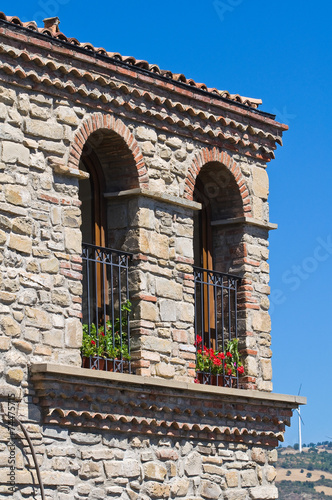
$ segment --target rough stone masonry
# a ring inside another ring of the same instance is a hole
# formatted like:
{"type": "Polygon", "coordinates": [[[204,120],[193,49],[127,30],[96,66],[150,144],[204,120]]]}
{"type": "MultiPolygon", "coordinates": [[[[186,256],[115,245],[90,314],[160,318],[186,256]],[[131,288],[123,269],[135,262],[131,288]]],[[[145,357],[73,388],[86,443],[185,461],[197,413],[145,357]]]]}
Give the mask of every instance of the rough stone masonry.
{"type": "MultiPolygon", "coordinates": [[[[277,445],[295,407],[306,399],[272,394],[272,382],[269,298],[268,231],[276,226],[269,222],[267,166],[287,127],[257,108],[259,101],[211,89],[147,63],[82,44],[60,33],[57,18],[46,20],[44,29],[0,13],[0,369],[0,410],[6,414],[9,396],[15,402],[16,416],[26,427],[36,454],[47,499],[63,500],[76,498],[167,499],[267,500],[277,498],[274,466],[277,445]],[[128,282],[134,309],[131,322],[133,375],[99,372],[81,368],[82,319],[82,194],[89,177],[85,164],[94,159],[99,166],[104,223],[101,227],[109,246],[134,254],[128,282]],[[239,341],[245,372],[239,389],[194,385],[195,373],[194,295],[193,266],[195,262],[195,221],[204,204],[197,194],[199,185],[211,213],[212,245],[217,270],[241,276],[238,311],[239,341]]],[[[7,484],[9,432],[5,417],[0,426],[0,492],[2,498],[29,499],[41,497],[31,449],[17,427],[14,495],[7,484]]]]}

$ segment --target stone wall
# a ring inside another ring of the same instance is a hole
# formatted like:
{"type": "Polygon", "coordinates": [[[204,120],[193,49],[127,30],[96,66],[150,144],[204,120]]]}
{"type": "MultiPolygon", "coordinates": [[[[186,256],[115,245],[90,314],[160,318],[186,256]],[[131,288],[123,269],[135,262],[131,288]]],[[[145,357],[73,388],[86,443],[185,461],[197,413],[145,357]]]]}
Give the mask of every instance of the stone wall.
{"type": "MultiPolygon", "coordinates": [[[[70,149],[83,127],[104,127],[104,122],[89,110],[53,96],[19,91],[13,86],[2,84],[0,97],[2,103],[1,128],[1,236],[2,254],[1,295],[3,303],[1,323],[4,352],[6,382],[18,385],[23,379],[26,364],[44,359],[79,365],[81,288],[81,261],[80,204],[77,178],[87,174],[71,167],[67,170],[62,167],[70,156],[70,149]]],[[[138,206],[133,198],[129,219],[124,227],[118,227],[125,215],[122,207],[111,213],[117,201],[109,199],[109,238],[112,244],[121,243],[122,248],[136,253],[141,263],[136,268],[146,275],[136,296],[140,301],[136,309],[136,319],[144,322],[137,328],[143,328],[142,347],[136,365],[139,374],[179,378],[194,377],[193,334],[193,290],[191,265],[193,261],[193,214],[197,207],[186,200],[190,195],[186,185],[194,165],[210,159],[199,141],[158,132],[157,124],[142,125],[122,115],[121,121],[105,121],[127,139],[129,147],[137,149],[135,161],[145,165],[137,183],[148,187],[148,198],[142,196],[138,206]],[[201,149],[207,160],[197,154],[201,149]],[[157,200],[162,194],[165,199],[157,200]]],[[[240,191],[252,213],[246,212],[262,229],[255,229],[240,221],[241,240],[236,251],[228,241],[219,250],[223,238],[219,237],[216,250],[227,263],[219,266],[223,271],[233,270],[245,278],[242,296],[244,325],[242,346],[248,378],[242,381],[248,387],[257,387],[262,390],[271,390],[271,378],[269,342],[267,240],[267,178],[261,161],[251,162],[244,156],[234,155],[237,166],[231,156],[217,153],[215,147],[210,153],[235,172],[240,191]]],[[[112,193],[112,178],[106,188],[112,193]]]]}
{"type": "MultiPolygon", "coordinates": [[[[41,465],[44,471],[42,475],[47,499],[68,500],[86,498],[103,499],[107,497],[126,500],[173,499],[187,498],[192,500],[207,499],[242,500],[253,499],[277,499],[277,491],[274,484],[276,473],[273,465],[277,458],[276,450],[272,450],[238,444],[213,443],[209,440],[202,440],[162,438],[141,435],[133,437],[120,433],[115,436],[107,432],[80,432],[64,430],[48,426],[40,433],[38,427],[29,424],[28,428],[34,443],[43,442],[38,448],[41,465]]],[[[13,495],[14,499],[38,498],[39,488],[33,485],[33,473],[27,469],[24,463],[24,455],[29,454],[29,450],[25,448],[17,453],[16,458],[17,462],[16,481],[20,488],[20,494],[13,495]]],[[[1,483],[5,485],[7,481],[5,469],[0,470],[1,483]]],[[[7,498],[6,492],[7,488],[3,486],[0,490],[3,498],[7,498]]],[[[4,434],[1,438],[5,441],[9,437],[4,434]]]]}
{"type": "Polygon", "coordinates": [[[2,86],[0,100],[4,108],[0,130],[1,142],[1,246],[1,343],[3,368],[2,373],[8,383],[18,387],[26,377],[26,369],[32,362],[48,359],[58,360],[66,364],[80,364],[79,348],[81,343],[80,309],[81,283],[81,262],[80,203],[78,199],[77,180],[65,182],[53,172],[48,163],[53,154],[62,155],[69,143],[65,133],[71,128],[62,121],[61,106],[54,110],[52,98],[41,95],[30,95],[2,86]]]}

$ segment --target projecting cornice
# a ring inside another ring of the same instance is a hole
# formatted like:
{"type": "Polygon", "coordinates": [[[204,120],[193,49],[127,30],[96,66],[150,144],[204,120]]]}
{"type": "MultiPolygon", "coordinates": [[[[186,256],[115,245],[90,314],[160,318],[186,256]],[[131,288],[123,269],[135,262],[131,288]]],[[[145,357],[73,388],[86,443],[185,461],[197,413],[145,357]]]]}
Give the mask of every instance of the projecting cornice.
{"type": "Polygon", "coordinates": [[[142,197],[149,198],[168,204],[179,206],[193,210],[199,210],[202,208],[202,204],[200,203],[164,193],[153,191],[143,188],[130,189],[130,190],[115,192],[105,193],[104,197],[111,200],[121,198],[128,198],[140,196],[142,197]]]}
{"type": "Polygon", "coordinates": [[[237,225],[242,224],[240,225],[255,226],[264,229],[270,230],[274,230],[278,228],[278,224],[263,221],[256,219],[252,217],[247,217],[240,217],[218,220],[212,221],[211,224],[213,226],[230,226],[237,225]]]}
{"type": "Polygon", "coordinates": [[[278,440],[282,442],[285,425],[289,425],[293,409],[306,402],[306,398],[300,397],[229,388],[207,386],[190,383],[84,369],[75,367],[45,363],[31,365],[31,377],[39,402],[44,411],[44,423],[83,428],[95,428],[130,433],[148,433],[158,435],[171,435],[201,438],[208,433],[215,439],[233,440],[266,445],[276,445],[278,440]]]}

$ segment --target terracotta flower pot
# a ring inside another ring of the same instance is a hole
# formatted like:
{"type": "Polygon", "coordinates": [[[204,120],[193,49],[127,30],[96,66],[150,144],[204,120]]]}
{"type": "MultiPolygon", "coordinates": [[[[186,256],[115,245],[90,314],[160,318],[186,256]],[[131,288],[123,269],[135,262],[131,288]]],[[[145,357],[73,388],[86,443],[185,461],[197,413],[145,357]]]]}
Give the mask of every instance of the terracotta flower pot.
{"type": "Polygon", "coordinates": [[[217,385],[217,379],[216,375],[211,374],[207,372],[198,372],[197,374],[197,378],[200,384],[207,385],[217,385]]]}
{"type": "Polygon", "coordinates": [[[99,358],[99,365],[98,362],[98,358],[93,358],[94,362],[92,369],[99,370],[105,370],[105,359],[103,358],[99,358]]]}
{"type": "Polygon", "coordinates": [[[86,356],[82,356],[82,367],[85,368],[90,368],[90,357],[86,356]]]}
{"type": "Polygon", "coordinates": [[[112,359],[106,359],[106,371],[113,372],[114,370],[114,360],[112,359]]]}
{"type": "Polygon", "coordinates": [[[214,375],[211,377],[214,377],[214,382],[213,380],[212,385],[217,385],[215,386],[223,387],[224,385],[224,379],[223,375],[219,374],[218,375],[214,375]]]}
{"type": "Polygon", "coordinates": [[[103,358],[93,357],[83,356],[82,359],[82,366],[83,368],[87,368],[95,370],[104,370],[105,368],[105,359],[103,358]],[[99,364],[98,362],[99,359],[99,364]]]}
{"type": "Polygon", "coordinates": [[[221,374],[213,374],[201,372],[197,372],[197,380],[198,380],[200,384],[210,385],[222,387],[225,386],[224,376],[221,374]]]}

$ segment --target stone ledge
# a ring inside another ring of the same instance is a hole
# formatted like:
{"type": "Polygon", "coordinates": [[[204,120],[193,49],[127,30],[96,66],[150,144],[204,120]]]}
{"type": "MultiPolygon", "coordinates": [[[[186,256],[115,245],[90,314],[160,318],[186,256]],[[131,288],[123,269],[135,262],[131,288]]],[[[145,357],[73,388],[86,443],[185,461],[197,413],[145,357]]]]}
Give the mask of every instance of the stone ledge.
{"type": "Polygon", "coordinates": [[[278,225],[274,223],[265,222],[251,217],[235,217],[237,218],[232,218],[228,219],[212,221],[211,224],[212,226],[235,225],[242,224],[246,225],[250,225],[260,227],[264,229],[270,230],[274,230],[278,228],[278,225]]]}
{"type": "Polygon", "coordinates": [[[202,206],[201,203],[196,202],[163,193],[161,193],[143,188],[137,188],[128,190],[116,192],[105,193],[104,197],[108,199],[112,199],[128,197],[140,196],[149,198],[166,203],[194,210],[201,210],[202,206]]]}
{"type": "Polygon", "coordinates": [[[285,426],[289,426],[293,410],[307,401],[301,397],[208,386],[125,374],[101,372],[85,369],[48,363],[32,364],[30,379],[33,385],[36,397],[34,401],[42,408],[43,421],[45,425],[58,425],[73,428],[88,429],[129,434],[146,434],[181,438],[208,439],[275,447],[284,439],[285,426]]]}
{"type": "Polygon", "coordinates": [[[79,179],[81,180],[89,178],[90,174],[87,172],[71,167],[69,167],[63,164],[61,159],[60,159],[52,157],[49,159],[49,163],[54,172],[58,174],[79,179]]]}
{"type": "Polygon", "coordinates": [[[207,396],[220,396],[224,399],[226,398],[230,400],[245,403],[250,401],[254,404],[262,404],[279,403],[287,406],[291,408],[296,408],[300,405],[305,405],[307,401],[306,397],[293,395],[288,395],[222,387],[210,386],[171,380],[166,381],[162,379],[142,376],[93,370],[71,366],[48,363],[36,363],[31,366],[31,375],[44,374],[54,375],[59,378],[64,377],[73,377],[88,380],[97,380],[101,382],[111,382],[120,383],[126,386],[137,385],[148,387],[165,391],[166,389],[184,391],[189,392],[191,397],[201,397],[203,392],[207,396]]]}

